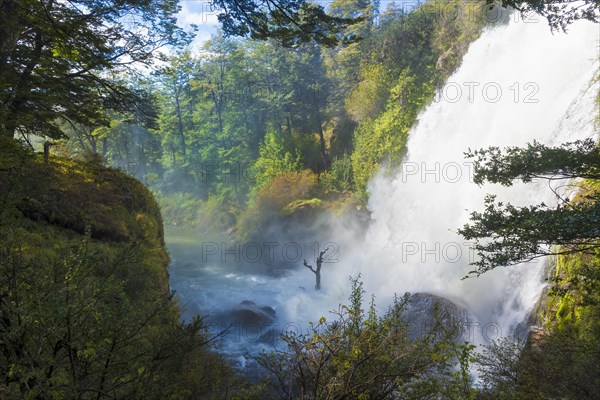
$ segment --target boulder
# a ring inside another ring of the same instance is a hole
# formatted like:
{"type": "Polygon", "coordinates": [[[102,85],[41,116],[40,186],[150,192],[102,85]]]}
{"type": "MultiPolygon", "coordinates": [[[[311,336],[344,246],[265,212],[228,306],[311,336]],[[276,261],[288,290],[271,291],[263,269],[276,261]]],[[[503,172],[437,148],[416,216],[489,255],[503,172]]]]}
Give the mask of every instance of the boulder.
{"type": "MultiPolygon", "coordinates": [[[[458,329],[459,333],[457,339],[461,339],[468,340],[468,336],[472,335],[473,320],[467,308],[453,301],[441,296],[429,293],[420,292],[411,295],[404,315],[405,319],[409,325],[409,337],[413,339],[421,337],[431,332],[436,326],[438,321],[445,329],[458,329]]],[[[436,333],[444,333],[438,328],[436,333]]]]}
{"type": "Polygon", "coordinates": [[[254,301],[244,300],[229,313],[228,318],[232,323],[237,323],[243,326],[253,325],[261,327],[272,324],[275,320],[276,314],[275,310],[269,306],[258,306],[254,301]]]}

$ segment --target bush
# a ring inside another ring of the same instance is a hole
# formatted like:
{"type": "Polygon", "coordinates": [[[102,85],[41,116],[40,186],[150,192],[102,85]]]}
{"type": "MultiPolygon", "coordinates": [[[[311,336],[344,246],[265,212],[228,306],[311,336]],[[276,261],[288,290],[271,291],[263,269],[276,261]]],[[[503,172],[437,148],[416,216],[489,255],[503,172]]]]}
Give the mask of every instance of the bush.
{"type": "Polygon", "coordinates": [[[315,192],[317,181],[317,175],[309,169],[296,172],[290,172],[277,175],[271,181],[269,185],[259,190],[251,200],[247,209],[243,212],[238,220],[237,231],[239,239],[247,239],[252,232],[261,231],[271,219],[279,217],[283,215],[287,206],[294,202],[311,199],[315,192]]]}
{"type": "Polygon", "coordinates": [[[352,162],[350,158],[346,153],[340,158],[336,158],[332,163],[329,169],[320,174],[319,179],[319,188],[322,193],[337,192],[350,191],[354,188],[352,162]]]}
{"type": "Polygon", "coordinates": [[[363,288],[359,279],[351,279],[352,287],[349,305],[342,305],[334,312],[335,320],[330,322],[324,316],[315,324],[310,324],[308,333],[288,333],[283,336],[284,348],[274,352],[261,354],[257,359],[271,379],[271,387],[275,398],[332,400],[337,399],[422,399],[426,398],[469,399],[473,396],[467,367],[472,346],[454,344],[456,331],[450,327],[437,326],[422,338],[410,340],[408,335],[409,327],[403,316],[410,299],[408,295],[397,299],[383,316],[376,315],[374,300],[370,303],[367,311],[363,310],[363,288]]]}

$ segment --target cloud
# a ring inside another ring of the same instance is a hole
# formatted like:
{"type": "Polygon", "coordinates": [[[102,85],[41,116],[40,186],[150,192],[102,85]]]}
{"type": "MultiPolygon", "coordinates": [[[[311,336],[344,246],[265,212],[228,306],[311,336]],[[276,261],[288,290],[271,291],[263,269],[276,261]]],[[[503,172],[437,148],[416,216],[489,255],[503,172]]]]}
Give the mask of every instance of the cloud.
{"type": "Polygon", "coordinates": [[[177,19],[178,25],[186,29],[193,25],[197,26],[196,36],[190,47],[193,53],[198,52],[206,41],[216,34],[220,25],[217,16],[219,12],[211,7],[211,2],[204,0],[181,0],[181,10],[177,15],[177,19]]]}
{"type": "Polygon", "coordinates": [[[182,0],[180,4],[182,8],[178,15],[178,23],[182,26],[188,26],[191,24],[196,24],[199,28],[204,25],[213,26],[218,25],[218,21],[217,16],[219,12],[217,9],[212,9],[210,1],[202,0],[182,0]]]}

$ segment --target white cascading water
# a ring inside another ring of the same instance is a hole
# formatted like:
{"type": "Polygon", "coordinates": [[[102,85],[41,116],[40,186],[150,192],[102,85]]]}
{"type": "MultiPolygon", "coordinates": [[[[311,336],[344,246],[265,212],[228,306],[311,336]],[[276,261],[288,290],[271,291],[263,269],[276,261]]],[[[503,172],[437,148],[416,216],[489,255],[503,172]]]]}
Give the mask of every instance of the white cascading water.
{"type": "MultiPolygon", "coordinates": [[[[330,240],[339,243],[338,262],[323,265],[323,291],[313,292],[314,275],[301,266],[285,277],[274,277],[242,271],[224,272],[219,265],[208,265],[199,271],[197,249],[192,250],[193,239],[182,252],[173,251],[174,261],[171,271],[171,284],[189,310],[212,314],[233,308],[245,300],[273,307],[277,313],[276,330],[294,329],[307,330],[307,321],[314,321],[347,300],[349,290],[348,277],[361,274],[366,292],[375,294],[377,304],[383,310],[392,300],[394,293],[423,292],[438,294],[465,306],[479,326],[471,340],[477,343],[514,333],[515,326],[525,320],[543,289],[543,263],[496,269],[478,278],[461,280],[471,269],[467,247],[455,231],[467,222],[471,211],[482,211],[485,193],[496,193],[499,199],[518,205],[557,202],[547,184],[520,184],[507,188],[494,185],[479,187],[470,181],[470,170],[463,157],[463,151],[491,146],[523,145],[534,140],[547,144],[558,144],[596,135],[594,118],[598,113],[594,100],[599,88],[593,79],[598,68],[599,30],[597,25],[580,21],[570,27],[568,34],[551,33],[545,21],[526,23],[521,20],[487,30],[470,47],[459,70],[450,78],[442,96],[421,113],[418,124],[409,133],[408,151],[403,170],[374,178],[370,185],[369,208],[373,215],[366,239],[359,242],[349,239],[352,235],[340,228],[330,240]]],[[[239,331],[232,334],[225,345],[232,355],[238,354],[244,365],[243,354],[259,342],[239,331]]]]}
{"type": "MultiPolygon", "coordinates": [[[[459,69],[449,80],[441,95],[420,115],[418,125],[409,132],[408,153],[402,168],[391,177],[380,174],[369,185],[369,208],[373,215],[366,241],[359,243],[340,242],[339,264],[325,264],[323,278],[326,287],[323,297],[305,293],[278,299],[290,318],[297,321],[313,320],[343,300],[348,288],[346,277],[360,273],[367,292],[376,294],[378,303],[388,304],[393,293],[426,292],[440,295],[464,305],[470,310],[479,326],[472,341],[488,340],[513,334],[514,328],[525,319],[541,293],[544,284],[542,275],[543,262],[494,270],[476,278],[461,280],[473,267],[469,266],[471,255],[464,240],[454,232],[467,222],[471,211],[482,211],[485,193],[498,194],[498,199],[521,205],[541,203],[555,204],[556,200],[546,181],[536,184],[516,184],[508,189],[494,185],[479,187],[471,182],[471,170],[463,155],[466,150],[494,146],[518,146],[534,140],[551,145],[594,136],[594,117],[598,114],[594,99],[599,87],[593,81],[598,65],[598,26],[587,22],[574,23],[567,34],[551,33],[545,21],[526,24],[523,20],[487,30],[472,44],[459,69]]],[[[304,280],[309,288],[311,274],[303,270],[292,281],[304,280]]]]}
{"type": "Polygon", "coordinates": [[[594,136],[595,98],[599,87],[592,83],[598,64],[598,25],[581,23],[572,27],[568,35],[551,33],[543,20],[536,24],[514,22],[507,26],[489,30],[472,44],[460,68],[449,80],[441,95],[419,118],[419,124],[410,132],[407,159],[400,172],[391,179],[380,176],[371,183],[369,205],[373,219],[367,242],[381,272],[363,274],[370,287],[381,293],[392,291],[427,291],[460,301],[474,313],[485,340],[513,334],[514,328],[524,320],[541,293],[543,262],[498,269],[473,279],[459,280],[474,268],[468,265],[473,259],[468,244],[454,232],[468,221],[469,212],[483,210],[483,200],[486,193],[497,194],[499,199],[518,205],[545,203],[555,205],[557,201],[547,182],[521,184],[508,188],[491,185],[480,188],[472,182],[471,169],[463,154],[466,150],[494,146],[521,146],[534,140],[551,145],[594,136]]]}

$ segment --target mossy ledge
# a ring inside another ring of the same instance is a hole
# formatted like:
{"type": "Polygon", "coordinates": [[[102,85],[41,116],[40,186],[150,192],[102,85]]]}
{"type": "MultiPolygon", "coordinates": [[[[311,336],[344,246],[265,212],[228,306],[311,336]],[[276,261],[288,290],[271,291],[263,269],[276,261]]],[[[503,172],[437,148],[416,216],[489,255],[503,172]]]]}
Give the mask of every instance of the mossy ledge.
{"type": "Polygon", "coordinates": [[[43,249],[48,259],[62,258],[65,250],[74,248],[88,235],[92,246],[109,258],[126,251],[133,255],[127,265],[136,269],[142,286],[155,294],[157,289],[162,296],[169,294],[167,270],[169,259],[164,240],[163,224],[159,207],[150,191],[137,180],[116,169],[90,162],[54,156],[45,161],[41,154],[34,154],[23,149],[18,143],[2,142],[2,148],[7,150],[0,157],[0,224],[3,232],[37,254],[43,249]]]}
{"type": "Polygon", "coordinates": [[[132,241],[143,241],[160,246],[164,246],[164,236],[161,216],[159,208],[151,193],[137,180],[115,169],[90,162],[84,162],[71,159],[52,157],[46,164],[37,157],[32,160],[31,166],[26,173],[21,175],[23,179],[20,199],[13,204],[27,218],[33,221],[46,223],[82,234],[89,230],[91,237],[98,240],[119,242],[132,241]]]}
{"type": "Polygon", "coordinates": [[[167,269],[169,258],[165,245],[160,210],[152,194],[138,181],[117,170],[96,163],[51,156],[46,162],[42,155],[33,153],[17,142],[0,138],[0,339],[0,398],[30,398],[211,399],[224,398],[223,390],[231,389],[238,381],[228,364],[209,347],[210,340],[200,317],[188,322],[181,321],[179,305],[169,289],[167,269]]]}

